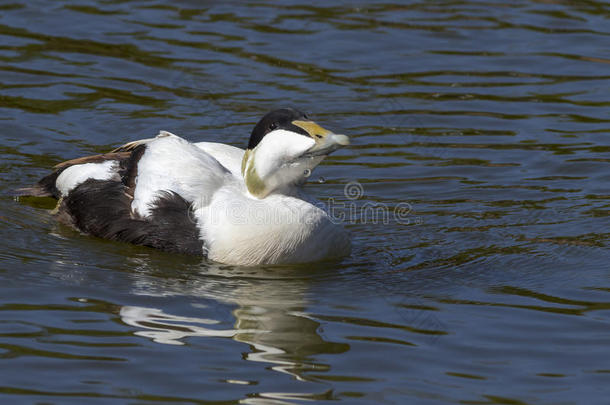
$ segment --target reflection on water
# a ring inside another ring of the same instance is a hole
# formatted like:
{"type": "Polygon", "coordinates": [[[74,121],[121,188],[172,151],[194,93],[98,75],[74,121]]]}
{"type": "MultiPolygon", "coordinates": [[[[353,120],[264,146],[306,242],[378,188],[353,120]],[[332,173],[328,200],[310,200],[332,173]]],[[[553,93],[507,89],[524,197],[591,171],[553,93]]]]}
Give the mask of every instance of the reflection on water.
{"type": "MultiPolygon", "coordinates": [[[[122,307],[120,311],[121,320],[127,324],[138,328],[136,335],[149,338],[158,343],[182,345],[187,338],[198,337],[228,337],[251,346],[251,351],[244,356],[245,360],[272,364],[271,370],[289,374],[300,380],[307,380],[306,372],[328,372],[329,365],[315,361],[315,356],[321,354],[340,354],[349,350],[349,344],[325,341],[318,333],[319,323],[303,312],[307,306],[306,294],[309,282],[303,278],[268,278],[269,272],[257,273],[257,269],[248,269],[248,278],[231,278],[232,270],[225,269],[222,278],[215,277],[211,279],[204,277],[189,280],[188,284],[175,283],[170,278],[160,285],[156,279],[139,280],[134,293],[144,295],[154,295],[158,292],[164,295],[183,294],[210,299],[213,304],[220,307],[225,304],[237,307],[230,312],[234,320],[233,329],[218,328],[220,320],[205,318],[180,316],[166,313],[159,309],[129,306],[122,307]]],[[[203,305],[194,306],[217,316],[222,314],[222,310],[216,311],[203,305]]],[[[140,271],[147,265],[142,263],[140,271]]]]}
{"type": "Polygon", "coordinates": [[[211,319],[184,317],[167,314],[163,313],[160,309],[130,306],[123,306],[120,311],[121,320],[127,324],[145,330],[135,332],[136,335],[149,338],[158,343],[178,345],[185,344],[179,340],[188,337],[198,336],[203,337],[232,337],[236,334],[236,330],[216,330],[196,325],[198,324],[207,325],[219,323],[218,321],[211,319]]]}

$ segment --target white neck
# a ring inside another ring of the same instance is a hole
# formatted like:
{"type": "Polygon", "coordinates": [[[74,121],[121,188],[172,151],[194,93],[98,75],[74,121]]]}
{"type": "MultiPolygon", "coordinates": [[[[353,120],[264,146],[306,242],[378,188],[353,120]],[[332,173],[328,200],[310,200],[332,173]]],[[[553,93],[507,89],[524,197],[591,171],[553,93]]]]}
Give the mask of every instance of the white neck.
{"type": "Polygon", "coordinates": [[[242,172],[246,186],[250,194],[258,198],[264,198],[273,192],[288,194],[297,186],[303,183],[314,168],[323,160],[324,156],[308,157],[300,157],[316,143],[312,138],[284,130],[276,130],[266,135],[253,150],[247,150],[244,156],[242,164],[242,172]]]}

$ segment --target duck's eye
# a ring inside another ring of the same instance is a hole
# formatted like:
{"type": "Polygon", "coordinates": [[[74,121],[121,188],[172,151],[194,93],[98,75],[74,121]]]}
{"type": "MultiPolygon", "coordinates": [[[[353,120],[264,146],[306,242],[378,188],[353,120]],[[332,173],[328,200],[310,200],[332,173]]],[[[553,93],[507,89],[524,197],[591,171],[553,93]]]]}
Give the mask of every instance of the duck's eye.
{"type": "Polygon", "coordinates": [[[322,139],[324,137],[322,135],[318,134],[314,135],[319,139],[322,139]]]}
{"type": "Polygon", "coordinates": [[[269,126],[269,130],[275,130],[278,126],[278,124],[274,122],[273,124],[272,122],[269,126]]]}

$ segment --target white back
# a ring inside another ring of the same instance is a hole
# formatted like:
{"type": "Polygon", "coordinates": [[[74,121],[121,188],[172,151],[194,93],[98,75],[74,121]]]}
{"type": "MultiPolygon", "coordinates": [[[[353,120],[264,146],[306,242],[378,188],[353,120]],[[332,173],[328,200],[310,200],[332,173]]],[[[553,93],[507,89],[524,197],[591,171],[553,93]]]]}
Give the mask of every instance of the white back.
{"type": "Polygon", "coordinates": [[[237,147],[225,144],[213,142],[199,142],[193,144],[212,156],[221,164],[238,177],[242,178],[241,167],[243,158],[245,151],[237,147]]]}
{"type": "Polygon", "coordinates": [[[213,194],[232,174],[213,157],[193,144],[171,133],[171,136],[160,137],[146,144],[146,150],[139,161],[132,210],[142,216],[148,216],[150,212],[150,206],[158,196],[160,191],[173,191],[196,206],[206,205],[213,194]]]}

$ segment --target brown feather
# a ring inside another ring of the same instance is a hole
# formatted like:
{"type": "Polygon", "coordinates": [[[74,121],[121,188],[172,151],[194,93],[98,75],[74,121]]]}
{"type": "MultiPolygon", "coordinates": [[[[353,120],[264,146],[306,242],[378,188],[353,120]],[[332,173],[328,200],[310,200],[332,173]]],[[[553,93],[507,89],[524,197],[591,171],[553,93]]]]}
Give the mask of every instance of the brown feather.
{"type": "Polygon", "coordinates": [[[61,170],[66,168],[70,166],[89,163],[101,163],[108,160],[123,160],[129,158],[132,152],[126,151],[122,152],[112,152],[103,154],[87,156],[73,159],[66,161],[60,163],[54,166],[54,170],[61,170]]]}

